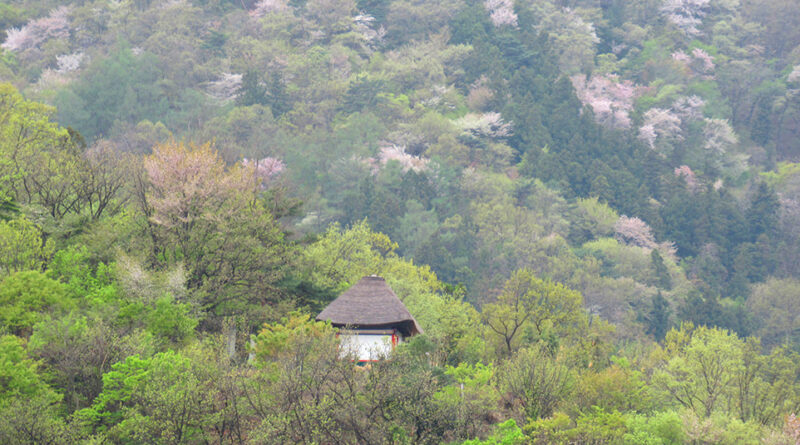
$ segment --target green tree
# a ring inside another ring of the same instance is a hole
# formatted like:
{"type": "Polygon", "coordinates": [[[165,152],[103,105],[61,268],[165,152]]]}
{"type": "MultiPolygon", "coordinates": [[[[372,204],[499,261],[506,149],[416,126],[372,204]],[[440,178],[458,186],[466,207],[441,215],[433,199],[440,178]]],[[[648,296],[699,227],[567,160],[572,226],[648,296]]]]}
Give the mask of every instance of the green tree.
{"type": "Polygon", "coordinates": [[[103,375],[103,390],[90,407],[78,412],[77,416],[90,431],[104,434],[109,439],[116,442],[155,443],[159,444],[190,443],[209,439],[207,416],[214,405],[212,400],[214,393],[209,386],[208,361],[215,359],[206,355],[189,356],[169,351],[144,359],[135,355],[113,365],[111,371],[103,375]]]}
{"type": "Polygon", "coordinates": [[[12,274],[4,278],[0,285],[0,326],[17,335],[29,335],[34,325],[40,321],[50,319],[51,316],[63,314],[75,306],[74,300],[69,299],[65,286],[58,282],[50,279],[40,272],[36,271],[24,271],[12,274]]]}
{"type": "Polygon", "coordinates": [[[577,292],[570,289],[561,284],[539,279],[529,270],[523,269],[513,273],[506,283],[502,292],[495,302],[484,305],[482,315],[487,327],[487,331],[501,341],[505,354],[509,355],[520,346],[520,340],[526,329],[533,329],[535,335],[540,337],[547,331],[564,333],[573,331],[577,322],[581,321],[582,296],[577,292]]]}
{"type": "Polygon", "coordinates": [[[52,257],[54,249],[54,244],[52,240],[45,241],[41,230],[25,217],[6,221],[0,220],[0,276],[8,275],[15,272],[29,270],[41,270],[46,262],[52,257]]]}
{"type": "Polygon", "coordinates": [[[266,304],[275,304],[278,298],[276,283],[283,277],[283,267],[288,261],[290,252],[280,229],[261,194],[261,181],[251,167],[240,164],[228,169],[210,145],[197,146],[172,142],[155,146],[152,154],[144,159],[148,180],[145,190],[139,194],[140,203],[148,215],[155,257],[168,267],[179,261],[184,262],[187,272],[186,284],[208,317],[242,314],[247,307],[255,314],[264,310],[266,304]]]}
{"type": "Polygon", "coordinates": [[[652,378],[654,384],[672,397],[676,402],[702,416],[707,417],[716,411],[723,409],[730,395],[735,376],[741,371],[744,342],[728,331],[715,328],[700,327],[691,332],[689,341],[685,344],[679,343],[680,333],[685,331],[672,331],[666,335],[665,348],[676,352],[654,374],[652,378]]]}
{"type": "Polygon", "coordinates": [[[759,327],[757,331],[767,345],[775,345],[782,344],[786,346],[797,345],[798,328],[800,328],[800,309],[796,303],[797,296],[800,291],[800,281],[790,278],[781,279],[771,278],[765,282],[754,286],[752,294],[746,303],[748,310],[752,311],[759,327]]]}

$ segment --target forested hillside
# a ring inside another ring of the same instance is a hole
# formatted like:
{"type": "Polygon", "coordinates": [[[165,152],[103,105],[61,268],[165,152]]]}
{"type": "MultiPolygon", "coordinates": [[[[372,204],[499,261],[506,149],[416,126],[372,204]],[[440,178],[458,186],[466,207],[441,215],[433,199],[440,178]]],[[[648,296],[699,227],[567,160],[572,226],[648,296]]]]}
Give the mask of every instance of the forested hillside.
{"type": "Polygon", "coordinates": [[[800,402],[800,3],[794,0],[9,0],[0,8],[0,443],[418,443],[799,444],[800,402]],[[335,330],[313,318],[340,293],[369,274],[383,275],[425,331],[365,371],[339,355],[335,330]]]}

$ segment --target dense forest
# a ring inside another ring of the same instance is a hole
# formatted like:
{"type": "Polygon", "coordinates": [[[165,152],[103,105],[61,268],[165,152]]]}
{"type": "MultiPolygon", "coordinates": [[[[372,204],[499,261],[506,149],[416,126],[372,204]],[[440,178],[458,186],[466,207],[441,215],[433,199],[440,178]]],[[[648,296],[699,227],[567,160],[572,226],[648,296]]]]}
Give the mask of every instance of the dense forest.
{"type": "Polygon", "coordinates": [[[5,0],[0,11],[0,444],[284,444],[800,444],[800,295],[800,2],[790,0],[5,0]],[[358,368],[340,352],[335,328],[314,319],[322,308],[365,275],[383,275],[425,331],[397,348],[389,359],[358,368]]]}

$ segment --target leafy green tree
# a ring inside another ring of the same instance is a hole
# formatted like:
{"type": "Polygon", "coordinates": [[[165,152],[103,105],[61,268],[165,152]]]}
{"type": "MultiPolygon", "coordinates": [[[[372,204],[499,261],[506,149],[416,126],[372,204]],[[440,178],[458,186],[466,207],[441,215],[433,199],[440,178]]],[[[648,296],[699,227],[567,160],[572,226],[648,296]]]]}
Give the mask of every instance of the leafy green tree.
{"type": "Polygon", "coordinates": [[[686,438],[683,429],[682,420],[678,413],[674,411],[665,411],[651,414],[637,414],[628,416],[626,426],[628,431],[623,438],[626,444],[650,444],[677,445],[685,443],[686,438]]]}
{"type": "Polygon", "coordinates": [[[164,444],[173,443],[190,443],[208,439],[210,431],[205,431],[208,411],[213,405],[206,368],[208,357],[192,357],[168,351],[146,359],[134,355],[112,366],[112,370],[103,376],[103,391],[95,400],[91,407],[78,412],[77,416],[90,431],[101,433],[112,441],[125,442],[143,442],[164,444]]]}
{"type": "Polygon", "coordinates": [[[23,342],[20,338],[4,334],[0,339],[0,440],[6,443],[31,443],[54,444],[71,438],[65,423],[59,416],[58,405],[62,397],[51,389],[39,373],[39,364],[29,358],[23,346],[23,342]]]}
{"type": "Polygon", "coordinates": [[[660,369],[655,372],[652,379],[654,384],[672,397],[676,402],[701,416],[707,417],[716,411],[724,408],[727,399],[731,394],[732,385],[741,368],[744,342],[730,332],[714,328],[699,327],[691,333],[688,343],[684,344],[677,343],[678,334],[675,330],[668,333],[665,342],[666,348],[675,352],[660,369]]]}
{"type": "Polygon", "coordinates": [[[462,363],[455,367],[447,366],[445,372],[454,382],[443,388],[434,395],[434,399],[441,404],[441,409],[452,414],[456,418],[453,422],[456,428],[455,437],[474,437],[483,428],[485,419],[492,413],[500,399],[500,395],[491,382],[494,377],[495,369],[492,365],[487,366],[480,363],[473,365],[462,363]]]}
{"type": "Polygon", "coordinates": [[[29,270],[41,270],[46,262],[52,257],[54,249],[54,244],[52,240],[45,241],[41,230],[25,217],[6,221],[0,220],[0,276],[8,275],[15,272],[29,270]]]}
{"type": "Polygon", "coordinates": [[[0,326],[17,335],[29,335],[33,326],[40,321],[65,313],[75,306],[75,302],[69,298],[65,286],[58,282],[50,279],[40,272],[36,271],[24,271],[15,273],[4,278],[0,285],[0,326]]]}
{"type": "Polygon", "coordinates": [[[503,291],[495,302],[484,305],[482,315],[487,327],[487,332],[501,340],[505,355],[509,355],[520,346],[520,340],[527,329],[531,329],[536,336],[541,337],[546,332],[571,332],[581,320],[581,311],[582,297],[579,293],[568,288],[561,284],[539,279],[529,270],[524,269],[514,272],[505,285],[503,291]]]}
{"type": "Polygon", "coordinates": [[[209,145],[187,146],[181,143],[172,142],[155,147],[152,155],[145,158],[145,167],[149,180],[139,202],[148,214],[155,257],[168,265],[182,260],[187,270],[186,286],[195,294],[203,311],[210,317],[242,313],[247,308],[256,311],[277,300],[276,283],[283,275],[282,269],[289,253],[281,231],[260,194],[261,182],[250,168],[239,164],[229,169],[209,145]]]}
{"type": "Polygon", "coordinates": [[[39,395],[45,395],[58,401],[57,395],[53,393],[37,371],[39,364],[29,358],[24,348],[22,339],[11,335],[2,335],[0,339],[0,391],[0,407],[17,397],[33,397],[39,395]]]}

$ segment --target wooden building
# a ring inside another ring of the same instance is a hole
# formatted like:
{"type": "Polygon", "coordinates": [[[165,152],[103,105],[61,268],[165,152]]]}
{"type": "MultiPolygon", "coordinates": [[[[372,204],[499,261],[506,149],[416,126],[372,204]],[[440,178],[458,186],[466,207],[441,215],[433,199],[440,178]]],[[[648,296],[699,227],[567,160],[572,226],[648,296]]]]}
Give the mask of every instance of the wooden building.
{"type": "Polygon", "coordinates": [[[363,278],[327,306],[315,319],[322,321],[330,321],[333,326],[340,328],[340,336],[343,352],[355,355],[360,363],[378,360],[389,355],[396,345],[408,338],[423,331],[417,322],[382,277],[371,275],[363,278]]]}

